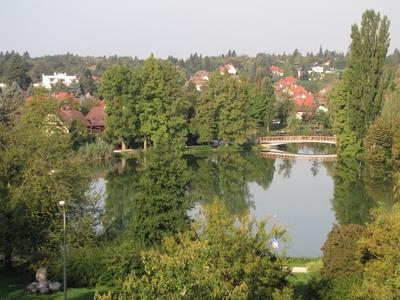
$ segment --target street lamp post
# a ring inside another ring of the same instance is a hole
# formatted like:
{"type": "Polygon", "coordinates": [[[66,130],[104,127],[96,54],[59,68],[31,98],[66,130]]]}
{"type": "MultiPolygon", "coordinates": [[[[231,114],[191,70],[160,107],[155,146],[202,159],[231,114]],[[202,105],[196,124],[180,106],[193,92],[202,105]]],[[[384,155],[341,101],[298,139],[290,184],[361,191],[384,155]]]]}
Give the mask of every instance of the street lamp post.
{"type": "Polygon", "coordinates": [[[64,296],[64,300],[67,300],[67,286],[66,267],[66,261],[67,257],[66,246],[66,216],[65,205],[65,201],[59,201],[59,205],[61,206],[63,215],[63,284],[64,296]]]}

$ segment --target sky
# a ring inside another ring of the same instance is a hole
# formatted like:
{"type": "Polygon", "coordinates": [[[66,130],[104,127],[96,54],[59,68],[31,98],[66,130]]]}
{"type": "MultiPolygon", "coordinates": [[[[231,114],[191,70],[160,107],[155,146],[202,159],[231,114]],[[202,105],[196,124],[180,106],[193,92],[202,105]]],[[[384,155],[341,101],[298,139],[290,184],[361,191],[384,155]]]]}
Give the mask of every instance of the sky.
{"type": "Polygon", "coordinates": [[[186,58],[192,53],[196,52],[203,55],[218,55],[234,48],[238,54],[254,55],[260,52],[273,53],[292,52],[297,48],[304,54],[311,51],[317,52],[320,46],[330,50],[347,51],[350,41],[351,24],[360,23],[363,11],[372,8],[389,17],[391,24],[391,43],[390,52],[400,47],[400,0],[229,0],[62,0],[0,0],[0,51],[14,50],[20,52],[28,51],[32,56],[51,55],[69,53],[100,56],[109,55],[148,57],[152,52],[155,56],[164,58],[170,55],[180,58],[186,58]]]}

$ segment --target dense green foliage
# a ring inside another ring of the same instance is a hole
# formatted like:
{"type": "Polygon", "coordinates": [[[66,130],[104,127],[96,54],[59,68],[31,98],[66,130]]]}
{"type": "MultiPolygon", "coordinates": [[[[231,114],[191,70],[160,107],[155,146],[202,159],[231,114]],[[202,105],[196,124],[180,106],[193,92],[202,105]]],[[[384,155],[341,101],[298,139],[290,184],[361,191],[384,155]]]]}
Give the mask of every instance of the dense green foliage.
{"type": "Polygon", "coordinates": [[[104,73],[101,88],[101,93],[106,100],[107,125],[106,129],[106,133],[118,142],[122,143],[124,149],[126,141],[131,141],[138,136],[138,129],[137,106],[134,99],[134,92],[131,84],[133,83],[131,70],[126,67],[117,65],[110,68],[104,73]]]}
{"type": "Polygon", "coordinates": [[[391,210],[387,211],[382,209],[373,213],[374,222],[367,226],[367,232],[366,236],[362,238],[359,244],[360,251],[364,251],[365,248],[369,258],[366,262],[363,268],[363,279],[361,284],[354,286],[354,299],[375,299],[379,300],[396,299],[400,298],[399,287],[400,278],[398,272],[400,265],[399,263],[400,259],[398,250],[400,246],[400,207],[397,203],[391,210]]]}
{"type": "Polygon", "coordinates": [[[333,178],[335,183],[334,189],[333,208],[336,214],[336,219],[339,224],[363,224],[371,219],[369,212],[371,208],[375,207],[376,203],[372,197],[367,193],[366,186],[362,176],[362,169],[359,161],[347,159],[348,160],[339,160],[336,165],[333,178]]]}
{"type": "Polygon", "coordinates": [[[339,277],[345,275],[352,275],[356,276],[360,274],[361,266],[359,263],[359,258],[355,250],[357,247],[357,241],[366,235],[366,229],[361,225],[349,224],[347,225],[334,225],[327,238],[322,249],[323,251],[323,266],[320,273],[327,277],[339,277]]]}
{"type": "Polygon", "coordinates": [[[106,100],[107,120],[107,133],[112,139],[116,139],[122,143],[127,140],[131,143],[138,139],[143,140],[145,149],[148,142],[156,143],[162,138],[167,138],[181,144],[185,142],[187,134],[187,120],[190,103],[184,96],[184,78],[182,73],[169,63],[150,57],[142,66],[132,70],[122,66],[116,66],[105,72],[101,91],[106,100]]]}
{"type": "Polygon", "coordinates": [[[16,82],[14,82],[9,86],[0,91],[0,123],[8,126],[12,125],[12,124],[18,113],[24,101],[25,93],[21,90],[16,82]]]}
{"type": "Polygon", "coordinates": [[[348,63],[341,80],[332,93],[330,99],[333,116],[333,128],[338,138],[338,150],[341,155],[351,155],[358,154],[361,150],[361,143],[367,131],[381,110],[384,91],[388,82],[385,75],[385,65],[387,52],[389,44],[389,22],[386,16],[381,18],[379,13],[369,10],[363,14],[362,22],[360,28],[355,24],[352,28],[352,42],[350,50],[348,63]]]}
{"type": "Polygon", "coordinates": [[[192,230],[174,237],[165,238],[160,249],[151,250],[143,252],[141,256],[145,272],[143,276],[132,275],[127,278],[124,284],[123,293],[127,299],[145,299],[156,298],[181,299],[270,299],[283,293],[288,298],[291,293],[288,284],[287,278],[289,271],[283,267],[285,262],[280,258],[275,256],[270,248],[269,243],[271,238],[283,232],[278,228],[273,228],[267,232],[265,222],[257,224],[247,216],[238,219],[227,212],[221,204],[217,202],[205,210],[205,217],[200,217],[192,230]]]}
{"type": "Polygon", "coordinates": [[[199,136],[199,141],[209,143],[213,140],[221,140],[225,145],[232,144],[236,144],[240,145],[246,143],[251,129],[250,123],[250,119],[247,112],[249,108],[250,96],[244,83],[240,82],[237,78],[226,73],[222,74],[216,72],[211,75],[205,91],[200,97],[199,103],[196,107],[195,115],[192,126],[192,131],[199,136]]]}
{"type": "Polygon", "coordinates": [[[72,228],[85,219],[87,215],[89,204],[84,195],[88,183],[85,175],[79,170],[79,163],[72,150],[71,141],[67,129],[57,117],[58,108],[52,100],[34,99],[24,106],[22,114],[16,119],[15,124],[4,137],[5,146],[1,154],[2,160],[0,171],[3,187],[3,196],[0,202],[2,235],[0,239],[0,247],[6,258],[6,263],[10,264],[12,255],[18,255],[32,263],[58,255],[59,249],[61,221],[61,212],[57,202],[63,199],[67,204],[69,223],[72,228]]]}
{"type": "Polygon", "coordinates": [[[188,229],[190,222],[189,223],[188,211],[193,205],[191,199],[187,194],[192,175],[181,155],[183,155],[173,146],[169,145],[167,139],[159,142],[149,155],[145,168],[141,173],[139,178],[136,192],[131,204],[132,214],[128,228],[132,240],[139,241],[148,246],[156,244],[160,242],[163,236],[167,235],[171,235],[188,229]]]}

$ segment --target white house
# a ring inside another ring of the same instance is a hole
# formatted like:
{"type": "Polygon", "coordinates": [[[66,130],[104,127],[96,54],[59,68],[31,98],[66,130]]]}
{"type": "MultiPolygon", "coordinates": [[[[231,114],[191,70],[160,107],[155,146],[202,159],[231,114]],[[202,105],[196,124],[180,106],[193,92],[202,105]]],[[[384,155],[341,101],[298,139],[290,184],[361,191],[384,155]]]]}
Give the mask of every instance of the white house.
{"type": "Polygon", "coordinates": [[[227,63],[225,64],[224,65],[220,67],[220,72],[222,76],[225,72],[227,72],[232,75],[236,75],[237,73],[237,71],[233,64],[227,63]]]}
{"type": "Polygon", "coordinates": [[[59,82],[61,82],[67,86],[69,86],[71,83],[76,82],[78,81],[76,75],[67,75],[67,73],[54,73],[54,75],[48,75],[42,74],[42,86],[43,86],[49,89],[55,84],[59,82]]]}
{"type": "Polygon", "coordinates": [[[324,68],[322,66],[316,65],[318,66],[315,66],[311,68],[311,72],[315,73],[320,74],[320,75],[324,73],[324,68]]]}

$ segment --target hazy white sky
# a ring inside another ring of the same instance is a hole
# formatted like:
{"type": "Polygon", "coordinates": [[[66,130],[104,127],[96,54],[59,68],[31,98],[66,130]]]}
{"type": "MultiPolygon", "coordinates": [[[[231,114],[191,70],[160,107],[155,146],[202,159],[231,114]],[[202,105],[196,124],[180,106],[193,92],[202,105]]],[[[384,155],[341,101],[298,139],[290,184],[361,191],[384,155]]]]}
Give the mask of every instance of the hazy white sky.
{"type": "Polygon", "coordinates": [[[372,8],[388,16],[391,21],[391,51],[395,48],[400,48],[400,0],[222,0],[62,0],[0,0],[0,51],[12,50],[27,51],[34,56],[49,54],[60,54],[68,52],[83,55],[125,55],[146,57],[153,53],[161,58],[170,55],[184,58],[195,52],[205,55],[218,55],[234,48],[238,54],[254,55],[259,52],[277,53],[290,52],[297,48],[303,53],[310,51],[317,52],[321,44],[324,49],[346,51],[350,42],[350,28],[353,23],[359,23],[364,10],[372,8]]]}

